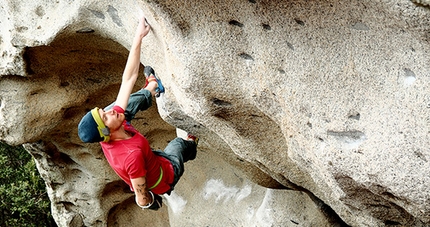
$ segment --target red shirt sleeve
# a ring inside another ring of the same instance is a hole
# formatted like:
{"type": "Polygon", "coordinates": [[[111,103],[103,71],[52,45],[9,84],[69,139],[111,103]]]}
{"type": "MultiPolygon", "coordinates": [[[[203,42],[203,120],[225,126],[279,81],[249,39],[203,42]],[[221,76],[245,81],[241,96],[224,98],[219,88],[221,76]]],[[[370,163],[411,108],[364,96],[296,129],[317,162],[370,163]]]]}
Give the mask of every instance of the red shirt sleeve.
{"type": "Polygon", "coordinates": [[[120,113],[124,114],[125,112],[126,111],[119,106],[115,105],[112,109],[119,113],[120,113]]]}
{"type": "Polygon", "coordinates": [[[133,179],[141,177],[145,177],[147,172],[142,152],[139,150],[134,150],[136,151],[131,151],[129,155],[125,161],[125,167],[130,179],[133,179]]]}

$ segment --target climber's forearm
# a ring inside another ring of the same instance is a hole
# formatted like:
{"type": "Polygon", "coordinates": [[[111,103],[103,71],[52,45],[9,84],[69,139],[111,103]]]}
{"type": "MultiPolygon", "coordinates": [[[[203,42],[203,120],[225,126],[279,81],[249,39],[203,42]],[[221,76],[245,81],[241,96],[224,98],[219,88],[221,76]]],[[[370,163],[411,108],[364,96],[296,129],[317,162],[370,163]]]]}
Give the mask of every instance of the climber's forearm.
{"type": "Polygon", "coordinates": [[[152,203],[153,201],[152,196],[147,188],[146,179],[145,177],[141,177],[139,178],[131,179],[131,182],[135,193],[136,199],[136,203],[140,206],[147,206],[147,205],[152,203]]]}

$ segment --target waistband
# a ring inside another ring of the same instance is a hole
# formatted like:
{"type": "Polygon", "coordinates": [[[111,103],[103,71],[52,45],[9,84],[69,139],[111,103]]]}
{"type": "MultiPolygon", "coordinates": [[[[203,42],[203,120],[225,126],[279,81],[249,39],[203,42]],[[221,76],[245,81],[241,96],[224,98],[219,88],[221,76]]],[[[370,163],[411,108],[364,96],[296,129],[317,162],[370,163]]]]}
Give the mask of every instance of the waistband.
{"type": "Polygon", "coordinates": [[[163,170],[161,166],[160,167],[160,174],[159,178],[155,184],[149,188],[149,190],[153,189],[157,186],[158,186],[161,181],[163,177],[163,170]]]}

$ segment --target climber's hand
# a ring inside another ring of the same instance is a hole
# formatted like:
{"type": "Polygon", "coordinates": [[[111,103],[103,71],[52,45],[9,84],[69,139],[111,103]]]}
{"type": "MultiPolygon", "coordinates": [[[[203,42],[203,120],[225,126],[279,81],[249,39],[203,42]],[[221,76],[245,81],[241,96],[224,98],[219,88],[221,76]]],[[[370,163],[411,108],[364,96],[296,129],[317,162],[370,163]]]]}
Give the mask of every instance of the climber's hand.
{"type": "Polygon", "coordinates": [[[151,28],[149,24],[148,24],[146,19],[145,16],[141,16],[139,19],[139,23],[137,29],[137,33],[139,33],[141,37],[142,38],[146,36],[149,32],[151,28]]]}

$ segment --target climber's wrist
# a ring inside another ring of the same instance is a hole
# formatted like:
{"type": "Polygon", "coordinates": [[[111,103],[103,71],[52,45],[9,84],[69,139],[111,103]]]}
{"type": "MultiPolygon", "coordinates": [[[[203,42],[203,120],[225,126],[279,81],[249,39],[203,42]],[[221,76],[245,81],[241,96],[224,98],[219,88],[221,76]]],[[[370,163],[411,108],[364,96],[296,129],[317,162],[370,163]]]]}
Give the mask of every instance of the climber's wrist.
{"type": "Polygon", "coordinates": [[[143,206],[139,204],[137,197],[135,197],[136,203],[140,208],[145,209],[149,208],[153,203],[154,201],[154,194],[150,191],[147,192],[150,194],[150,201],[147,205],[143,205],[143,206]]]}

